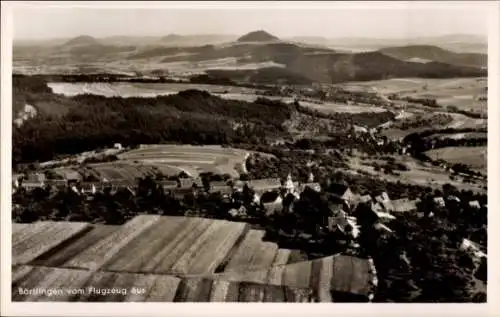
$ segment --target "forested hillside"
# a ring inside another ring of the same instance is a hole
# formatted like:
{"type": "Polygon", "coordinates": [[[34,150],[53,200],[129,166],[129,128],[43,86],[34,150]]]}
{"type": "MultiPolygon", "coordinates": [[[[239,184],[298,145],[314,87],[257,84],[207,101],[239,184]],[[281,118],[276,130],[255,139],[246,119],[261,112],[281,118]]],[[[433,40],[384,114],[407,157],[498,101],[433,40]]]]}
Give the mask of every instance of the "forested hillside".
{"type": "Polygon", "coordinates": [[[13,162],[17,163],[22,161],[47,160],[52,158],[54,154],[70,154],[105,146],[110,146],[117,141],[125,145],[133,145],[143,143],[159,143],[167,141],[196,144],[229,144],[235,142],[243,142],[256,143],[275,134],[286,134],[282,125],[291,115],[293,106],[278,102],[260,99],[252,103],[223,99],[202,91],[188,90],[175,95],[152,98],[123,98],[117,97],[109,98],[92,95],[82,95],[70,98],[55,95],[50,92],[40,78],[18,77],[14,81],[14,107],[26,100],[39,109],[42,108],[37,117],[28,121],[20,127],[13,126],[13,162]],[[52,105],[60,110],[49,109],[52,105]]]}

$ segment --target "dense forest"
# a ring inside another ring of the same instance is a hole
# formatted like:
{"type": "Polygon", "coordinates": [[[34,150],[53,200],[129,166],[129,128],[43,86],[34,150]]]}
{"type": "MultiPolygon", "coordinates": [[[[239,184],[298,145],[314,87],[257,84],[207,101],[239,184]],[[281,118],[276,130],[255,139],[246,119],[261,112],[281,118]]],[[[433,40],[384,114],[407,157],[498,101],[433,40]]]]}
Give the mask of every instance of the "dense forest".
{"type": "Polygon", "coordinates": [[[228,100],[213,96],[206,92],[194,90],[186,90],[175,95],[152,98],[134,98],[106,97],[91,95],[81,95],[70,98],[58,96],[51,93],[41,78],[19,77],[14,80],[14,99],[19,103],[26,102],[37,107],[49,101],[56,101],[54,106],[67,107],[57,115],[49,112],[40,111],[38,116],[19,127],[13,126],[13,163],[49,160],[56,154],[73,154],[99,147],[110,146],[116,142],[131,146],[143,143],[175,142],[193,144],[214,144],[255,143],[262,142],[274,135],[287,135],[282,125],[285,120],[289,119],[294,107],[277,101],[260,99],[252,103],[242,101],[228,100]]]}

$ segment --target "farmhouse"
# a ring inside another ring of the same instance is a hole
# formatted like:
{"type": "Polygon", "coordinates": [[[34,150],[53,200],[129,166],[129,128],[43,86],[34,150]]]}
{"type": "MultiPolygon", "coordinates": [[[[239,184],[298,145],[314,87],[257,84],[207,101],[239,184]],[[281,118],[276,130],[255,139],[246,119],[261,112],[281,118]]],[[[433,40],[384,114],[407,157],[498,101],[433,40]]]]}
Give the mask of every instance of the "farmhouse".
{"type": "Polygon", "coordinates": [[[189,195],[193,195],[195,197],[197,196],[197,192],[193,187],[189,187],[185,188],[179,187],[181,188],[176,188],[170,191],[175,199],[183,200],[185,197],[189,195]]]}
{"type": "Polygon", "coordinates": [[[21,184],[21,187],[25,189],[26,191],[30,191],[35,189],[38,188],[43,188],[44,184],[44,182],[42,181],[37,181],[23,180],[21,184]]]}
{"type": "Polygon", "coordinates": [[[416,201],[412,200],[410,200],[407,198],[400,198],[402,199],[393,200],[392,203],[393,208],[393,212],[399,213],[403,213],[410,212],[417,210],[416,201]]]}
{"type": "Polygon", "coordinates": [[[80,185],[80,192],[83,194],[94,194],[98,191],[97,190],[99,184],[97,183],[85,182],[80,185]]]}
{"type": "Polygon", "coordinates": [[[447,201],[450,202],[459,203],[461,202],[459,198],[457,196],[453,195],[449,195],[448,197],[447,195],[447,201]]]}
{"type": "Polygon", "coordinates": [[[434,200],[434,204],[438,207],[445,207],[445,201],[443,197],[434,197],[433,202],[434,200]]]}
{"type": "Polygon", "coordinates": [[[35,182],[45,182],[46,178],[45,174],[41,173],[29,173],[31,174],[27,174],[24,180],[26,181],[35,182]]]}
{"type": "Polygon", "coordinates": [[[210,189],[215,188],[225,187],[228,186],[227,182],[223,181],[213,181],[209,183],[209,187],[210,189]]]}
{"type": "Polygon", "coordinates": [[[225,185],[221,185],[217,186],[214,186],[209,189],[209,193],[213,194],[217,193],[222,195],[224,197],[231,197],[233,190],[231,186],[225,185]]]}
{"type": "Polygon", "coordinates": [[[128,188],[133,188],[137,186],[138,185],[134,182],[129,180],[124,179],[122,180],[114,180],[110,182],[106,183],[109,184],[113,189],[128,188]]]}
{"type": "Polygon", "coordinates": [[[179,181],[179,187],[182,188],[192,188],[193,186],[197,186],[193,178],[180,178],[179,181]]]}
{"type": "Polygon", "coordinates": [[[484,263],[487,257],[486,253],[482,251],[480,245],[468,239],[463,238],[460,248],[463,251],[467,252],[471,257],[475,266],[475,270],[478,270],[481,266],[487,264],[485,263],[484,263]]]}
{"type": "Polygon", "coordinates": [[[480,203],[476,200],[472,201],[469,201],[469,205],[471,208],[480,209],[481,207],[480,208],[480,203]]]}
{"type": "Polygon", "coordinates": [[[162,187],[165,190],[163,191],[167,191],[178,187],[178,185],[179,185],[177,181],[167,180],[163,180],[165,181],[158,181],[158,185],[162,187]]]}
{"type": "Polygon", "coordinates": [[[248,187],[253,189],[254,190],[267,190],[278,189],[282,187],[281,180],[278,178],[269,178],[267,179],[263,179],[251,180],[247,182],[248,187]]]}

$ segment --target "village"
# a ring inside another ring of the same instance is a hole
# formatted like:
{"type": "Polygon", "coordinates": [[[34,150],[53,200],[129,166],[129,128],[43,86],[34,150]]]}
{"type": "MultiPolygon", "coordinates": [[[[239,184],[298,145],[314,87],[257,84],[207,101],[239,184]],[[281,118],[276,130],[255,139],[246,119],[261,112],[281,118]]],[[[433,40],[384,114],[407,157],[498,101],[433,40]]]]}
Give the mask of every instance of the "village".
{"type": "MultiPolygon", "coordinates": [[[[154,189],[162,191],[166,197],[170,197],[178,201],[191,201],[202,197],[214,199],[215,203],[226,206],[223,210],[224,214],[212,215],[219,219],[226,219],[237,221],[255,222],[255,210],[259,210],[259,218],[264,219],[283,217],[294,213],[301,199],[309,193],[322,193],[323,189],[319,182],[315,182],[314,176],[311,172],[306,182],[295,181],[290,175],[285,179],[257,179],[245,181],[229,179],[225,181],[208,181],[183,175],[174,180],[155,180],[147,177],[135,184],[127,180],[117,180],[94,182],[85,182],[69,179],[47,179],[43,173],[32,173],[25,176],[18,175],[13,178],[13,196],[22,192],[29,194],[38,191],[48,192],[46,200],[60,192],[69,191],[89,202],[99,195],[105,194],[112,196],[122,191],[133,197],[139,194],[141,181],[151,183],[149,190],[154,189]]],[[[358,222],[370,221],[372,228],[381,235],[390,237],[393,233],[390,223],[411,213],[421,217],[434,217],[433,209],[437,212],[466,203],[470,209],[486,212],[486,204],[481,205],[477,199],[464,202],[454,195],[432,197],[432,208],[427,207],[424,211],[419,211],[417,206],[421,203],[420,199],[412,200],[407,198],[391,199],[386,192],[380,192],[369,195],[361,195],[353,192],[347,184],[330,184],[328,191],[328,207],[329,213],[323,223],[315,223],[340,241],[346,241],[348,247],[354,251],[360,247],[358,240],[361,228],[358,222]]],[[[463,237],[461,248],[470,254],[474,261],[477,271],[481,270],[480,266],[486,263],[486,255],[479,244],[463,237]]],[[[281,232],[284,237],[306,243],[315,243],[314,234],[303,232],[292,234],[281,232]]],[[[202,216],[199,212],[188,210],[185,215],[202,216]]],[[[13,213],[19,207],[13,205],[13,213]]]]}

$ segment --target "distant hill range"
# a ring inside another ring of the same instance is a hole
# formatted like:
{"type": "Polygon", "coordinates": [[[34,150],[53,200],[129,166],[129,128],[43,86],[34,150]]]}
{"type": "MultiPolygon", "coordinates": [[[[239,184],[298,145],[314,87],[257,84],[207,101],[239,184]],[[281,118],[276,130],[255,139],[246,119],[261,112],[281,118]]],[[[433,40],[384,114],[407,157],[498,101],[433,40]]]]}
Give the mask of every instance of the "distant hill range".
{"type": "MultiPolygon", "coordinates": [[[[107,71],[106,65],[121,63],[128,71],[132,68],[139,69],[145,65],[154,65],[154,69],[170,70],[172,63],[189,65],[208,64],[216,64],[224,66],[224,76],[239,80],[273,82],[324,82],[333,83],[362,80],[373,80],[402,77],[429,77],[433,78],[476,77],[486,76],[487,55],[483,54],[454,52],[435,45],[419,45],[387,46],[365,51],[350,51],[341,46],[349,44],[347,39],[339,42],[338,49],[331,49],[329,40],[321,38],[308,38],[309,44],[303,39],[281,39],[263,30],[258,30],[239,37],[230,35],[186,35],[171,34],[161,37],[113,37],[97,39],[90,36],[81,36],[67,40],[52,41],[50,45],[38,42],[29,44],[25,42],[14,46],[14,63],[21,66],[25,63],[43,66],[89,65],[100,68],[101,73],[107,71]],[[265,70],[256,70],[257,65],[267,65],[265,70]],[[246,65],[252,65],[253,69],[245,69],[246,65]]],[[[374,43],[373,39],[367,39],[367,45],[374,43]]],[[[351,38],[351,45],[358,40],[351,38]]],[[[457,36],[454,40],[465,40],[457,36]]]]}
{"type": "Polygon", "coordinates": [[[313,45],[320,45],[338,50],[365,51],[369,51],[378,50],[387,47],[394,47],[416,45],[426,45],[437,46],[444,49],[459,53],[474,53],[487,54],[488,47],[487,44],[487,38],[475,35],[468,35],[457,34],[431,37],[404,38],[400,39],[354,38],[356,37],[340,38],[310,37],[295,37],[288,39],[297,42],[313,45]]]}
{"type": "Polygon", "coordinates": [[[95,38],[90,36],[82,35],[84,36],[79,36],[75,38],[71,39],[63,44],[61,45],[64,47],[86,46],[88,46],[103,45],[95,38]]]}
{"type": "Polygon", "coordinates": [[[445,63],[453,65],[473,67],[487,67],[487,61],[488,59],[486,54],[470,53],[457,53],[446,50],[436,46],[424,45],[409,45],[411,46],[389,47],[378,51],[389,56],[403,60],[407,60],[415,58],[445,63]]]}

